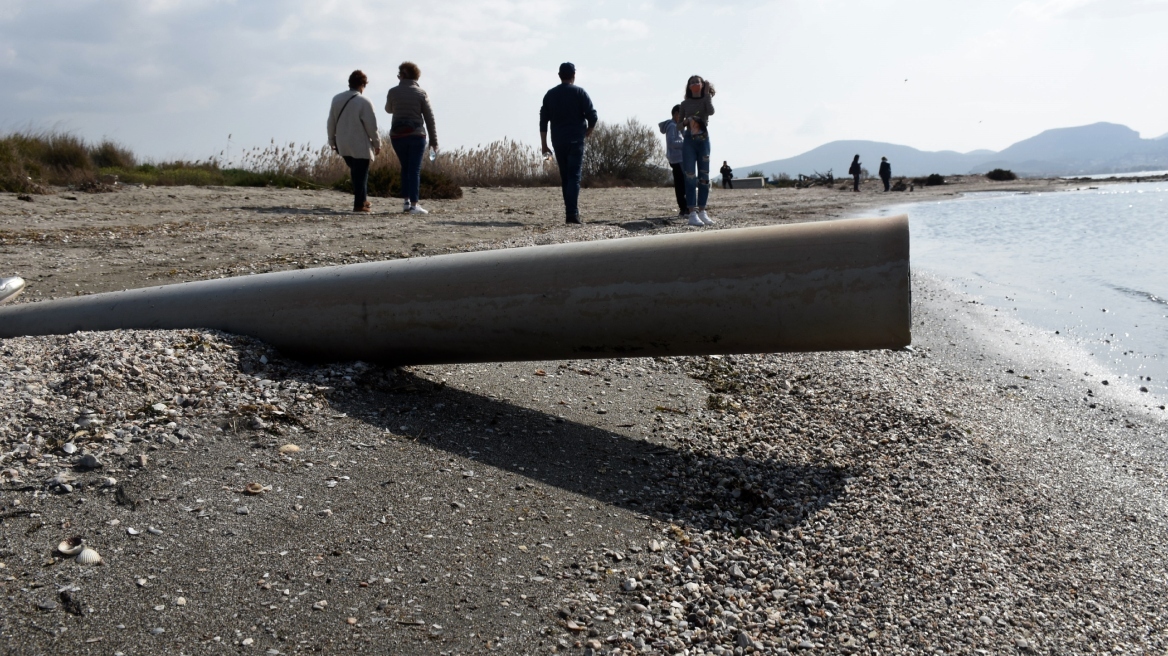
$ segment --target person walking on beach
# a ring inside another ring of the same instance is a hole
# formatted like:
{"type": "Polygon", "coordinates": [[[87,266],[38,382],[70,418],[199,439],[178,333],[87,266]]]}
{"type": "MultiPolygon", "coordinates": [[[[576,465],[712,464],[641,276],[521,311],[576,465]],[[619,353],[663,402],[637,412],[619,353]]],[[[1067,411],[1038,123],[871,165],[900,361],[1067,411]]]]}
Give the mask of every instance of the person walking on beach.
{"type": "Polygon", "coordinates": [[[667,159],[672,171],[675,195],[679,209],[678,218],[686,217],[688,213],[685,190],[685,178],[682,168],[682,146],[684,141],[680,129],[680,105],[676,105],[672,108],[671,119],[659,123],[660,132],[665,134],[667,159]]]}
{"type": "Polygon", "coordinates": [[[882,157],[878,173],[883,183],[885,193],[890,191],[891,167],[889,162],[888,162],[886,157],[882,157]]]}
{"type": "Polygon", "coordinates": [[[354,212],[371,213],[371,206],[367,193],[368,175],[371,162],[380,153],[381,147],[374,107],[362,94],[369,80],[361,70],[354,70],[349,77],[349,90],[336,95],[332,100],[327,125],[328,142],[331,149],[341,155],[350,169],[354,196],[354,212]]]}
{"type": "Polygon", "coordinates": [[[853,186],[853,192],[860,192],[860,178],[862,170],[862,166],[860,162],[860,155],[856,154],[849,168],[849,174],[852,175],[854,183],[853,186]]]}
{"type": "Polygon", "coordinates": [[[723,189],[733,189],[733,171],[726,161],[724,160],[722,167],[720,169],[720,173],[722,177],[722,185],[723,189]]]}
{"type": "Polygon", "coordinates": [[[713,84],[697,75],[693,75],[688,80],[683,100],[680,104],[683,130],[683,169],[686,179],[686,195],[689,214],[688,226],[714,225],[714,220],[710,218],[706,210],[709,192],[709,177],[710,143],[707,124],[714,111],[712,101],[715,91],[713,84]]]}
{"type": "Polygon", "coordinates": [[[434,118],[428,95],[419,85],[420,69],[415,63],[407,61],[399,65],[399,84],[388,91],[385,111],[393,115],[390,132],[391,143],[401,165],[401,192],[403,199],[403,211],[412,214],[428,214],[426,210],[418,205],[420,186],[420,173],[428,138],[430,147],[436,154],[438,147],[434,118]]]}
{"type": "Polygon", "coordinates": [[[560,65],[558,72],[561,84],[551,89],[545,94],[540,111],[540,130],[543,155],[550,156],[554,151],[561,179],[567,224],[581,224],[578,207],[585,143],[585,139],[590,136],[598,120],[598,115],[587,92],[574,84],[576,71],[574,64],[566,62],[560,65]],[[548,128],[550,122],[552,149],[548,145],[548,128]]]}

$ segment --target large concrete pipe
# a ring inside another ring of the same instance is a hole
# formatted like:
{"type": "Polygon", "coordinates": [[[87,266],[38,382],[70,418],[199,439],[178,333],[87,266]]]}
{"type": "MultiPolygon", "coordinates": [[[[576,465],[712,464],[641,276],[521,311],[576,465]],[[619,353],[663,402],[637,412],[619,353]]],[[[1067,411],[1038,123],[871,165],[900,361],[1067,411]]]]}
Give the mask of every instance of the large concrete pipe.
{"type": "Polygon", "coordinates": [[[846,220],[548,245],[309,269],[187,283],[0,307],[0,337],[69,333],[84,330],[210,328],[256,337],[292,356],[318,361],[356,359],[393,364],[413,364],[579,358],[898,348],[910,344],[910,282],[908,219],[904,216],[846,220]]]}

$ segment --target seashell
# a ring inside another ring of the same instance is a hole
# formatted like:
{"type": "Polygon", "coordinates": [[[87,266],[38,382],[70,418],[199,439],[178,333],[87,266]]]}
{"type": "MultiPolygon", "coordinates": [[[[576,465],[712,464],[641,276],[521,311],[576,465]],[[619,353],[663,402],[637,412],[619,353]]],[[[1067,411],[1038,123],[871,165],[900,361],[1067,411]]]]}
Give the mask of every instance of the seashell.
{"type": "Polygon", "coordinates": [[[101,484],[105,487],[111,487],[116,486],[118,482],[116,478],[112,477],[105,477],[101,479],[101,484]]]}
{"type": "Polygon", "coordinates": [[[292,454],[300,452],[300,447],[294,444],[286,444],[278,448],[281,454],[292,454]]]}
{"type": "Polygon", "coordinates": [[[62,451],[67,454],[70,455],[74,454],[77,450],[77,446],[72,442],[68,442],[62,445],[62,451]]]}
{"type": "Polygon", "coordinates": [[[251,482],[246,485],[243,491],[247,494],[252,495],[258,495],[264,493],[264,487],[261,483],[251,482]]]}
{"type": "Polygon", "coordinates": [[[133,536],[135,536],[140,535],[140,531],[132,527],[127,527],[126,531],[128,535],[133,536]]]}
{"type": "Polygon", "coordinates": [[[79,554],[83,549],[84,540],[79,536],[74,536],[60,542],[57,547],[57,551],[66,556],[73,556],[79,554]]]}
{"type": "Polygon", "coordinates": [[[152,526],[149,526],[146,531],[153,535],[159,536],[165,533],[161,530],[152,526]]]}
{"type": "Polygon", "coordinates": [[[76,562],[83,565],[92,564],[98,564],[102,562],[102,558],[96,550],[86,547],[76,556],[76,562]]]}

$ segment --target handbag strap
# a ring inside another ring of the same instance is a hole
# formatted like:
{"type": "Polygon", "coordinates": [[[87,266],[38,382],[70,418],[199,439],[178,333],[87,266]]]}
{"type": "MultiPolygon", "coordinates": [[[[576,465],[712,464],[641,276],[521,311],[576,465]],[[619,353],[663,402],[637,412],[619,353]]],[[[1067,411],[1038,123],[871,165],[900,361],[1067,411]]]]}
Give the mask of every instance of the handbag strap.
{"type": "Polygon", "coordinates": [[[350,102],[356,97],[361,94],[358,93],[352,96],[346,101],[342,107],[342,109],[338,112],[337,119],[338,124],[341,117],[345,109],[350,102]]]}

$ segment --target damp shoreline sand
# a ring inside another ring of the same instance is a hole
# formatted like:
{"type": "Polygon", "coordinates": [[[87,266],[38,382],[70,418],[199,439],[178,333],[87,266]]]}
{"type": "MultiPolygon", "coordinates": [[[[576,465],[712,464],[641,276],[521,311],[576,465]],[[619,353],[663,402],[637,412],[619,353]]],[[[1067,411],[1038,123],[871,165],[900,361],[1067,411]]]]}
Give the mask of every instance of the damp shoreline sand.
{"type": "MultiPolygon", "coordinates": [[[[274,652],[501,653],[936,653],[1020,653],[1162,652],[1168,644],[1164,611],[1165,421],[1097,388],[1085,401],[1081,358],[1048,335],[1005,320],[926,274],[914,275],[913,351],[541,362],[390,368],[351,363],[312,368],[283,358],[255,340],[202,331],[128,331],[0,340],[0,523],[0,639],[12,653],[274,652]],[[52,551],[59,541],[80,534],[107,562],[83,567],[52,551]],[[73,468],[83,453],[98,457],[101,469],[73,468]],[[255,497],[243,492],[248,482],[272,486],[255,497]]],[[[584,190],[584,228],[562,226],[556,189],[467,189],[463,200],[434,202],[421,220],[393,212],[353,217],[340,193],[286,190],[153,188],[98,195],[60,193],[26,202],[0,195],[0,255],[31,284],[21,302],[187,280],[399,257],[669,231],[671,190],[584,190]]],[[[892,203],[993,189],[1058,190],[1076,181],[969,182],[900,194],[806,190],[713,192],[711,206],[720,228],[847,217],[892,203]]]]}

